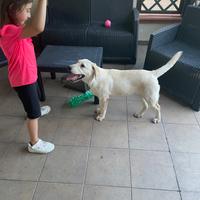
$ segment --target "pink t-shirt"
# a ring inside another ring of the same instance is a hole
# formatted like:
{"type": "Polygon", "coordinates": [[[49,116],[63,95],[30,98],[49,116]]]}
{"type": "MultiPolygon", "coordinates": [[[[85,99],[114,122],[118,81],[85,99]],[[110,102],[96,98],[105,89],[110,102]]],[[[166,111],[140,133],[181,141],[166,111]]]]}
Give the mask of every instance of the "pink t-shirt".
{"type": "Polygon", "coordinates": [[[10,24],[8,24],[3,26],[0,30],[0,46],[2,49],[8,61],[8,76],[10,83],[12,87],[16,87],[31,84],[37,81],[37,67],[36,60],[33,43],[31,38],[22,38],[21,36],[23,27],[10,24]]]}

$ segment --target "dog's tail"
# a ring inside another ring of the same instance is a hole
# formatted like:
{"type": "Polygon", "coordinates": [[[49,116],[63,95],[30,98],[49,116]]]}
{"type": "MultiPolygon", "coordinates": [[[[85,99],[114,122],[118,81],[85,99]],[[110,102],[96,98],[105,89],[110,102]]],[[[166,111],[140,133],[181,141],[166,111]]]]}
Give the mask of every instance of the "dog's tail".
{"type": "Polygon", "coordinates": [[[157,78],[161,76],[173,67],[180,57],[181,57],[183,53],[184,52],[180,51],[176,53],[165,65],[161,67],[156,70],[153,70],[152,72],[157,78]]]}

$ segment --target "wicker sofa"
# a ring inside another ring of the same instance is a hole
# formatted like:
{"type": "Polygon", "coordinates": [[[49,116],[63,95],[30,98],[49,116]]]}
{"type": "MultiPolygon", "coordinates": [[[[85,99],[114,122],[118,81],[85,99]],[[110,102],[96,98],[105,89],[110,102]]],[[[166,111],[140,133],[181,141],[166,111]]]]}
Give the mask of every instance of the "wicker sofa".
{"type": "Polygon", "coordinates": [[[103,62],[123,63],[135,63],[136,61],[138,28],[138,14],[137,10],[133,8],[133,0],[63,0],[49,0],[48,3],[47,18],[45,31],[39,36],[37,44],[40,45],[40,49],[42,49],[47,45],[56,45],[79,46],[100,46],[104,48],[103,62]],[[112,22],[112,26],[108,29],[104,27],[104,21],[109,18],[112,22]]]}

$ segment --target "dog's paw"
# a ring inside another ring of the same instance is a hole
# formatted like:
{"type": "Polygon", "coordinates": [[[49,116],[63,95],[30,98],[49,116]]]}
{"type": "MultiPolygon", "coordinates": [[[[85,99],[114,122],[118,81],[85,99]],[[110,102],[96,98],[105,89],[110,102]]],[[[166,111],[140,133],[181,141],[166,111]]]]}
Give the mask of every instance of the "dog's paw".
{"type": "Polygon", "coordinates": [[[157,118],[153,118],[155,119],[152,119],[152,123],[157,124],[161,121],[157,118]]]}
{"type": "Polygon", "coordinates": [[[142,118],[142,115],[135,113],[132,115],[136,118],[142,118]]]}
{"type": "Polygon", "coordinates": [[[100,115],[97,115],[96,118],[96,120],[101,122],[101,120],[102,122],[104,118],[106,118],[100,115]]]}

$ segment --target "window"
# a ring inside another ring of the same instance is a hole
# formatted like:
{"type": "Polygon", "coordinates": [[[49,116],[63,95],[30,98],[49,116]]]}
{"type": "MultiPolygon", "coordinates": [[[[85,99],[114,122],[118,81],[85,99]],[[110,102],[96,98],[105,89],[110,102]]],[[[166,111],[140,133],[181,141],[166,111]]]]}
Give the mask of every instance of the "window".
{"type": "Polygon", "coordinates": [[[198,0],[197,1],[193,0],[138,0],[137,3],[137,9],[141,12],[139,13],[154,14],[181,14],[184,10],[185,6],[192,3],[196,3],[198,0]]]}

